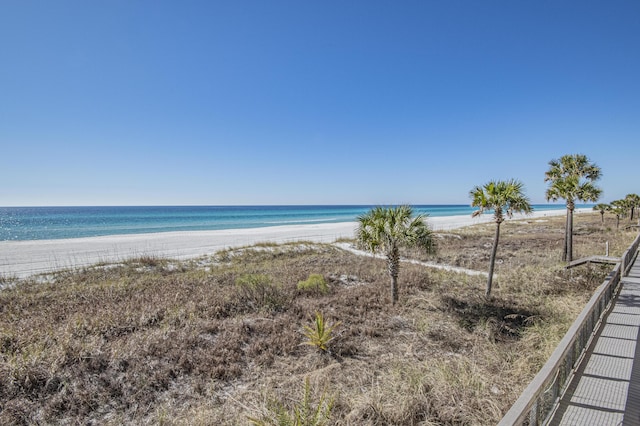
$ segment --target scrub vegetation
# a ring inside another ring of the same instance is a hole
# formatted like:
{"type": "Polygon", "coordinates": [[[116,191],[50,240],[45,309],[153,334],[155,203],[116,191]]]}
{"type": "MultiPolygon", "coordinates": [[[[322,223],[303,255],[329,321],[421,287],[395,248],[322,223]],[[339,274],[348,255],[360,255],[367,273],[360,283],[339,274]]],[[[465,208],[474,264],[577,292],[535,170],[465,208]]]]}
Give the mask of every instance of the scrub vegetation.
{"type": "MultiPolygon", "coordinates": [[[[304,243],[247,247],[189,261],[146,258],[20,280],[4,279],[0,299],[0,424],[95,424],[236,425],[241,424],[414,425],[495,425],[543,364],[611,267],[587,266],[566,270],[562,261],[565,218],[546,218],[503,222],[491,297],[484,297],[486,278],[403,263],[398,303],[392,305],[386,259],[355,255],[332,245],[304,243]]],[[[485,271],[491,254],[496,224],[490,223],[433,235],[439,248],[436,255],[402,249],[399,256],[485,271]]],[[[612,256],[621,256],[638,231],[616,229],[615,218],[594,213],[575,216],[573,242],[574,258],[604,253],[606,241],[612,256]]]]}

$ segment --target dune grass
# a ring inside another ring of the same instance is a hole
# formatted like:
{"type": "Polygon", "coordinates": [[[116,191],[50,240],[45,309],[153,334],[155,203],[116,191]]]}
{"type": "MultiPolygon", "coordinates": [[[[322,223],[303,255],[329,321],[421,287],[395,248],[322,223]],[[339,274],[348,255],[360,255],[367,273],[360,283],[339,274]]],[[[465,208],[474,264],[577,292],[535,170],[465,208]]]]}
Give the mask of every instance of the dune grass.
{"type": "MultiPolygon", "coordinates": [[[[64,423],[205,425],[286,424],[305,410],[301,424],[356,425],[494,425],[538,371],[610,268],[599,266],[586,266],[567,271],[560,262],[564,217],[505,222],[498,251],[494,295],[488,300],[483,297],[485,278],[402,263],[399,280],[401,298],[395,308],[390,302],[385,260],[358,256],[330,245],[305,243],[248,247],[186,262],[149,258],[113,265],[103,265],[26,280],[13,280],[0,294],[0,424],[64,423]],[[305,328],[318,311],[333,328],[325,351],[305,343],[305,328]],[[297,286],[315,273],[326,279],[327,291],[307,291],[297,286]]],[[[494,228],[490,223],[441,234],[437,256],[421,259],[486,271],[494,228]]],[[[596,213],[576,215],[575,257],[604,253],[606,240],[613,256],[621,254],[633,240],[636,231],[618,231],[596,213]]],[[[420,257],[418,253],[404,252],[405,257],[420,257]]]]}

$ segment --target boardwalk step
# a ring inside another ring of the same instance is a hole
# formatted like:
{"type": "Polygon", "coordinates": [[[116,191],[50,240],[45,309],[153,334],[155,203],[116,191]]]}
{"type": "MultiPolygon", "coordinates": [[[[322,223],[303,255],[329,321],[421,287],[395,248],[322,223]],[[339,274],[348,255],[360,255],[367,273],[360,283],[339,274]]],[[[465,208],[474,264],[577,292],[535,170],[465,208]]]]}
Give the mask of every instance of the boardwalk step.
{"type": "Polygon", "coordinates": [[[569,263],[564,269],[567,269],[584,264],[593,263],[609,264],[613,264],[620,263],[621,261],[620,257],[600,256],[591,256],[575,260],[569,263]]]}

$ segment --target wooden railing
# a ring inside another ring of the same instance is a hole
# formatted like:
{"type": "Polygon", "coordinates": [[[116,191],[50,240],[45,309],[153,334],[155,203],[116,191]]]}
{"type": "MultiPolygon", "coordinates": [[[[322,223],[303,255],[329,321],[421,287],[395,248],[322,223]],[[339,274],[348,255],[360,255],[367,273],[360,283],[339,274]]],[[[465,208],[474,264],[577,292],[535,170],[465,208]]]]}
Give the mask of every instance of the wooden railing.
{"type": "Polygon", "coordinates": [[[627,274],[637,253],[640,242],[640,234],[621,257],[621,261],[608,276],[604,282],[597,290],[565,335],[549,359],[501,421],[498,426],[526,425],[531,426],[537,426],[545,424],[556,409],[560,397],[565,390],[573,374],[583,357],[584,353],[601,322],[602,317],[608,310],[614,297],[618,291],[621,278],[627,274]]]}
{"type": "Polygon", "coordinates": [[[633,263],[634,258],[637,254],[638,248],[640,245],[640,233],[630,247],[624,253],[621,258],[621,269],[623,272],[623,276],[627,275],[633,263]]]}

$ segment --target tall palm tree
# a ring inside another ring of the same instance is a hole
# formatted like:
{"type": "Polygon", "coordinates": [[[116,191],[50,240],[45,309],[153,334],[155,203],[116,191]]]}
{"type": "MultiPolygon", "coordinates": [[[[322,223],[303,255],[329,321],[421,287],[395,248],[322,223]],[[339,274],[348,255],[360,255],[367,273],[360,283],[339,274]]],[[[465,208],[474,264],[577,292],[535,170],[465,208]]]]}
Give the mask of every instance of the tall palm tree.
{"type": "Polygon", "coordinates": [[[475,217],[488,210],[493,210],[496,229],[490,260],[489,270],[485,296],[488,297],[491,292],[495,260],[500,232],[500,226],[504,219],[505,213],[510,219],[514,212],[519,212],[530,213],[532,210],[529,199],[523,194],[523,183],[513,179],[508,181],[491,181],[483,186],[477,186],[472,189],[469,194],[472,199],[471,206],[480,209],[471,214],[475,217]]]}
{"type": "Polygon", "coordinates": [[[545,174],[545,182],[550,182],[546,194],[547,200],[556,201],[560,199],[566,200],[567,213],[562,261],[572,262],[573,250],[572,244],[573,224],[573,214],[576,201],[589,202],[596,202],[603,191],[593,183],[601,177],[601,169],[596,165],[590,162],[586,156],[581,154],[565,155],[557,160],[551,160],[549,164],[550,168],[545,174]]]}
{"type": "Polygon", "coordinates": [[[627,201],[629,209],[630,209],[630,221],[633,221],[635,208],[639,207],[640,205],[640,196],[636,194],[629,194],[625,196],[625,201],[627,201]]]}
{"type": "Polygon", "coordinates": [[[425,221],[426,215],[419,215],[413,218],[413,209],[409,206],[399,206],[397,207],[377,207],[358,217],[358,226],[356,232],[356,238],[359,246],[373,253],[382,252],[387,259],[388,271],[391,279],[392,303],[396,303],[398,299],[398,278],[400,266],[399,247],[404,246],[411,246],[423,249],[428,253],[432,253],[436,250],[432,232],[425,221]]]}
{"type": "Polygon", "coordinates": [[[608,204],[604,203],[600,203],[592,207],[594,211],[598,211],[601,215],[601,222],[604,223],[604,214],[612,207],[608,204]]]}

